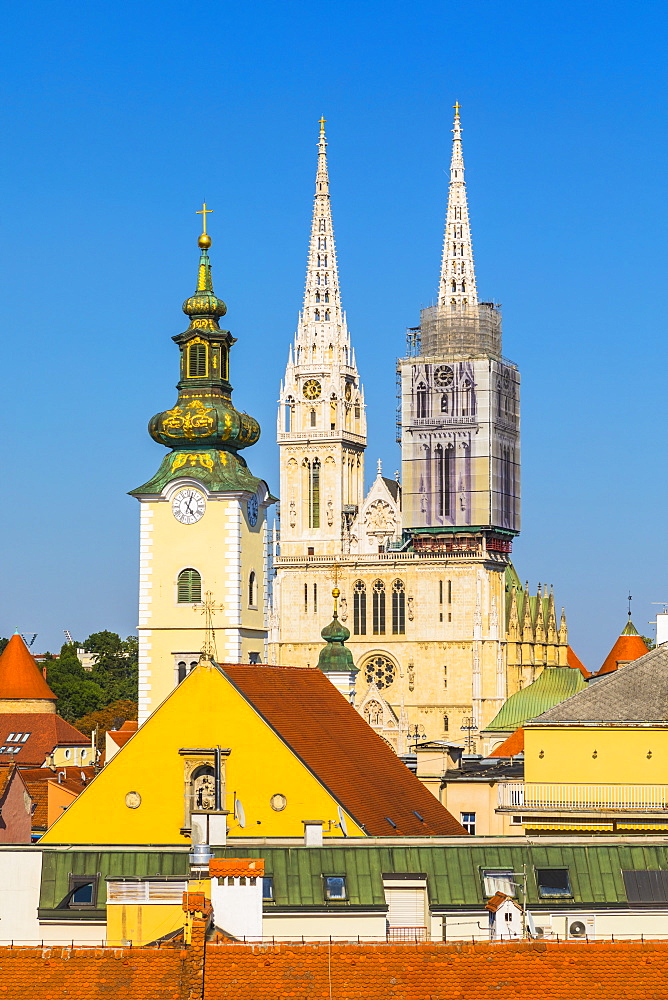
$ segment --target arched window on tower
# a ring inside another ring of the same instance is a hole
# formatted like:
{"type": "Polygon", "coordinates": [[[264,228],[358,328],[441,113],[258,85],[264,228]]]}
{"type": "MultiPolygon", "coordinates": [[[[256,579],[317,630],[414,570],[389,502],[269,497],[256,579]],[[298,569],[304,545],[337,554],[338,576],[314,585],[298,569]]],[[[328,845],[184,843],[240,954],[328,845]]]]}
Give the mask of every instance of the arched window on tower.
{"type": "Polygon", "coordinates": [[[461,285],[461,291],[464,292],[466,291],[466,283],[463,279],[461,285]]]}
{"type": "Polygon", "coordinates": [[[454,293],[457,291],[456,281],[454,280],[452,280],[451,285],[451,292],[454,293]]]}
{"type": "Polygon", "coordinates": [[[326,222],[324,218],[319,219],[319,231],[321,232],[325,232],[326,230],[326,222]]]}
{"type": "Polygon", "coordinates": [[[329,321],[330,319],[330,310],[325,310],[324,317],[325,321],[329,321]]]}
{"type": "Polygon", "coordinates": [[[248,581],[248,606],[253,609],[257,607],[257,578],[254,570],[251,570],[248,581]]]}
{"type": "Polygon", "coordinates": [[[312,427],[316,427],[316,413],[315,409],[312,408],[310,411],[310,426],[312,427]]]}
{"type": "Polygon", "coordinates": [[[192,568],[187,568],[180,572],[177,579],[177,603],[197,603],[201,602],[201,576],[198,571],[192,568]]]}
{"type": "Polygon", "coordinates": [[[320,528],[320,463],[318,458],[315,458],[311,464],[308,463],[308,472],[309,478],[308,482],[309,528],[320,528]]]}
{"type": "Polygon", "coordinates": [[[287,434],[293,429],[294,409],[295,404],[293,397],[288,397],[285,403],[284,410],[284,430],[287,434]]]}
{"type": "Polygon", "coordinates": [[[320,273],[317,273],[316,278],[316,282],[319,287],[321,284],[321,278],[320,273]]]}
{"type": "Polygon", "coordinates": [[[353,592],[353,633],[356,635],[366,635],[366,586],[363,581],[357,580],[354,585],[353,592]]]}
{"type": "Polygon", "coordinates": [[[452,299],[451,302],[451,311],[455,311],[457,307],[457,304],[455,299],[452,299]]]}
{"type": "Polygon", "coordinates": [[[205,377],[207,373],[206,345],[201,343],[191,344],[188,348],[187,377],[192,378],[205,377]]]}
{"type": "Polygon", "coordinates": [[[320,321],[320,310],[318,309],[316,309],[314,315],[315,322],[316,321],[320,321]]]}
{"type": "Polygon", "coordinates": [[[450,515],[450,462],[451,450],[447,447],[444,449],[442,445],[438,444],[435,449],[435,461],[436,467],[435,471],[436,485],[436,507],[438,516],[442,517],[450,515]]]}
{"type": "Polygon", "coordinates": [[[378,579],[373,583],[373,635],[385,635],[385,614],[386,600],[385,587],[384,582],[378,579]]]}
{"type": "Polygon", "coordinates": [[[424,418],[428,416],[428,399],[427,386],[422,382],[417,385],[417,418],[424,418]]]}
{"type": "Polygon", "coordinates": [[[330,430],[336,430],[337,407],[337,403],[335,398],[330,401],[330,430]]]}
{"type": "Polygon", "coordinates": [[[315,302],[318,303],[320,303],[321,299],[320,294],[319,292],[316,292],[315,298],[315,302]]]}
{"type": "Polygon", "coordinates": [[[392,585],[392,634],[405,634],[405,586],[402,580],[396,579],[392,585]]]}
{"type": "Polygon", "coordinates": [[[329,293],[327,290],[324,294],[324,302],[327,303],[329,302],[329,293]]]}

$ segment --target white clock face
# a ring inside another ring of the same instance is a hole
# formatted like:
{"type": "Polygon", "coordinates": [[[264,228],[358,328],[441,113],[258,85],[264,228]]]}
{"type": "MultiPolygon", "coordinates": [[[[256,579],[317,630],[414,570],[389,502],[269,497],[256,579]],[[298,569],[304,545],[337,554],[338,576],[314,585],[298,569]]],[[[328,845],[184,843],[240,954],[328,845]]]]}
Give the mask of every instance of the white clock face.
{"type": "Polygon", "coordinates": [[[175,495],[172,502],[172,512],[174,516],[180,523],[187,524],[191,524],[201,519],[205,512],[206,506],[205,498],[196,490],[191,488],[187,488],[178,491],[175,495]]]}
{"type": "Polygon", "coordinates": [[[247,502],[247,511],[249,524],[252,526],[256,525],[258,517],[258,507],[259,507],[257,495],[253,495],[247,502]]]}

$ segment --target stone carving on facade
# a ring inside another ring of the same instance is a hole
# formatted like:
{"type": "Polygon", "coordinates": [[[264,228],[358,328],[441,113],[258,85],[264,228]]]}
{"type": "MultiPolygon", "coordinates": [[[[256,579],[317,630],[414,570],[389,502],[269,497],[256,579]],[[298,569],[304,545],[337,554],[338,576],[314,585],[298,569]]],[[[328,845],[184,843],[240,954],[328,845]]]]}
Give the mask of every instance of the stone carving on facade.
{"type": "Polygon", "coordinates": [[[412,622],[414,619],[414,599],[412,595],[407,595],[407,615],[408,619],[412,622]]]}

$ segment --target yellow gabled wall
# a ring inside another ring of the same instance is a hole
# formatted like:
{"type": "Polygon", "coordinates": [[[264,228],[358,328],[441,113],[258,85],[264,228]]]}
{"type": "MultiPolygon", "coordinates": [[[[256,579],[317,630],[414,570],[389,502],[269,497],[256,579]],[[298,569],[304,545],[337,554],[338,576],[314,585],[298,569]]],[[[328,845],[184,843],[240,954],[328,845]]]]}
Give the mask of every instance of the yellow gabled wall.
{"type": "MultiPolygon", "coordinates": [[[[303,837],[303,820],[332,821],[331,836],[342,836],[340,829],[332,824],[338,821],[337,802],[215,665],[202,663],[178,686],[43,837],[40,843],[187,844],[189,840],[180,832],[184,821],[184,760],[179,754],[180,749],[216,747],[232,750],[225,763],[225,795],[223,807],[231,812],[228,821],[231,836],[303,837]],[[235,795],[242,803],[247,822],[244,830],[233,820],[235,795]],[[287,798],[287,805],[280,813],[273,810],[269,800],[278,792],[287,798]],[[126,794],[136,791],[142,799],[138,809],[126,806],[126,794]]],[[[348,833],[353,836],[365,836],[347,812],[348,833]]]]}
{"type": "Polygon", "coordinates": [[[668,727],[650,723],[632,726],[615,725],[583,726],[572,723],[567,726],[525,726],[525,783],[640,785],[668,784],[668,727]]]}

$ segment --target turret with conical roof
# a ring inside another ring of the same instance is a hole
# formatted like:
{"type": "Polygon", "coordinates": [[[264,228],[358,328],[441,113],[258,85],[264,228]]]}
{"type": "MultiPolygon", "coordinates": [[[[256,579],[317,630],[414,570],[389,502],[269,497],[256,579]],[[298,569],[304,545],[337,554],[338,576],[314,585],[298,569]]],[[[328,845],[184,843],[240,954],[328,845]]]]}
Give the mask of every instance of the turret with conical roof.
{"type": "Polygon", "coordinates": [[[56,696],[50,688],[34,658],[29,652],[21,635],[16,633],[10,640],[0,656],[0,713],[55,713],[56,696]]]}
{"type": "Polygon", "coordinates": [[[638,632],[631,620],[629,612],[628,621],[618,637],[600,669],[591,679],[595,679],[613,672],[622,666],[643,656],[648,652],[648,648],[643,638],[638,632]]]}
{"type": "Polygon", "coordinates": [[[172,338],[180,350],[180,379],[177,385],[179,395],[175,406],[154,416],[149,423],[149,433],[155,441],[171,449],[153,479],[131,493],[135,495],[160,493],[169,481],[186,475],[199,481],[213,493],[238,489],[256,491],[259,482],[250,472],[239,451],[259,440],[260,427],[255,419],[237,410],[231,401],[232,386],[229,380],[229,351],[236,341],[229,331],[220,328],[219,320],[227,311],[226,304],[214,294],[209,250],[212,240],[206,230],[206,216],[212,211],[203,205],[203,230],[198,240],[200,251],[196,290],[183,304],[183,310],[190,320],[188,329],[172,338]]]}

